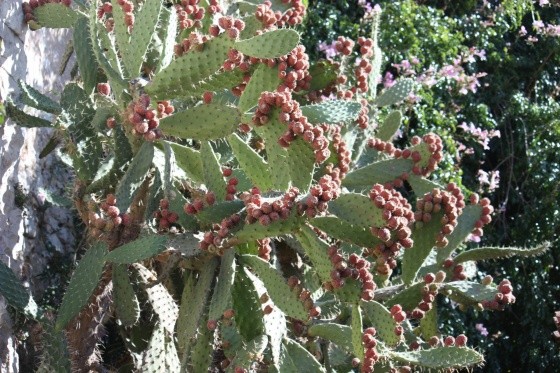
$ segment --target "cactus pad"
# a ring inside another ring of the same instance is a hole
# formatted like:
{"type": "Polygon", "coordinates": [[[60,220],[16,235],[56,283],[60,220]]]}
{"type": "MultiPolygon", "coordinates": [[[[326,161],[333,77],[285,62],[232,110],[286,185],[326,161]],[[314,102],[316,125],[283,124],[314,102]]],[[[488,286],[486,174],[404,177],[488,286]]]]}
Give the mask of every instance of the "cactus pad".
{"type": "Polygon", "coordinates": [[[342,185],[351,190],[357,190],[355,191],[370,189],[373,184],[377,183],[382,184],[393,181],[396,178],[401,176],[405,172],[411,172],[413,165],[412,159],[390,159],[376,162],[369,165],[350,172],[343,181],[342,185]]]}
{"type": "Polygon", "coordinates": [[[117,248],[107,254],[105,258],[108,261],[120,264],[129,264],[147,259],[165,250],[165,246],[167,239],[165,236],[150,235],[143,238],[140,238],[117,248]]]}
{"type": "Polygon", "coordinates": [[[532,248],[526,249],[515,247],[490,247],[476,248],[459,253],[453,260],[456,263],[460,263],[468,261],[479,261],[497,259],[508,258],[513,256],[524,257],[528,257],[541,255],[550,249],[551,245],[548,241],[532,248]]]}
{"type": "Polygon", "coordinates": [[[278,30],[269,31],[253,37],[249,39],[237,41],[233,47],[245,55],[258,58],[277,58],[285,55],[292,51],[299,43],[300,37],[296,31],[291,29],[276,29],[278,30]]]}
{"type": "Polygon", "coordinates": [[[73,26],[77,19],[81,17],[78,13],[66,5],[59,3],[47,3],[34,9],[34,14],[37,19],[37,21],[41,26],[51,28],[68,28],[73,26]]]}
{"type": "Polygon", "coordinates": [[[309,336],[316,337],[320,337],[328,340],[332,342],[347,352],[352,353],[354,349],[352,341],[352,329],[350,326],[333,323],[326,323],[322,324],[316,324],[309,327],[308,332],[309,336]]]}
{"type": "Polygon", "coordinates": [[[190,90],[194,86],[200,83],[210,77],[218,71],[227,58],[227,52],[234,43],[223,34],[204,43],[201,51],[196,48],[171,62],[166,68],[158,73],[154,78],[145,88],[146,92],[152,97],[160,100],[180,96],[182,92],[190,90]]]}
{"type": "Polygon", "coordinates": [[[329,100],[321,103],[303,106],[301,108],[303,115],[306,116],[309,122],[315,124],[325,123],[330,124],[337,124],[343,122],[347,122],[356,119],[361,109],[361,104],[357,102],[353,101],[329,100]]]}
{"type": "Polygon", "coordinates": [[[211,140],[226,137],[235,131],[240,121],[240,115],[236,108],[218,103],[211,103],[197,106],[188,110],[171,115],[162,119],[159,128],[167,135],[188,139],[203,140],[211,140]]]}
{"type": "Polygon", "coordinates": [[[400,342],[400,337],[396,335],[394,331],[397,324],[391,315],[390,311],[383,305],[375,301],[362,301],[361,305],[364,311],[365,318],[367,319],[376,330],[380,338],[388,345],[395,346],[400,342]]]}
{"type": "Polygon", "coordinates": [[[39,311],[37,305],[32,297],[23,286],[20,281],[9,267],[0,260],[0,294],[4,296],[8,304],[29,316],[35,318],[39,317],[39,311]]]}
{"type": "Polygon", "coordinates": [[[389,356],[395,360],[403,363],[430,369],[450,369],[467,367],[480,364],[484,361],[483,356],[475,350],[468,348],[451,346],[449,347],[442,347],[425,350],[402,352],[389,352],[389,356]]]}
{"type": "Polygon", "coordinates": [[[401,79],[395,84],[389,88],[377,98],[374,102],[374,104],[380,107],[392,105],[397,103],[405,99],[411,93],[414,86],[414,80],[407,78],[401,79]]]}
{"type": "Polygon", "coordinates": [[[86,304],[91,295],[97,286],[105,265],[105,255],[108,247],[103,243],[98,243],[86,251],[86,252],[78,264],[73,274],[58,311],[58,316],[56,321],[55,328],[58,331],[62,330],[80,311],[86,304]]]}
{"type": "Polygon", "coordinates": [[[400,127],[402,119],[402,113],[397,110],[389,113],[381,125],[377,129],[376,137],[384,141],[391,141],[400,127]]]}
{"type": "Polygon", "coordinates": [[[126,265],[114,264],[112,268],[113,294],[114,304],[117,317],[124,326],[130,326],[136,323],[140,315],[140,306],[130,279],[126,265]]]}
{"type": "Polygon", "coordinates": [[[251,267],[255,273],[263,282],[273,302],[277,306],[289,316],[299,320],[307,321],[308,317],[308,314],[304,307],[302,302],[298,299],[297,295],[293,293],[285,280],[277,270],[270,266],[267,262],[256,256],[250,255],[243,255],[241,258],[243,263],[251,267]]]}
{"type": "Polygon", "coordinates": [[[122,213],[127,210],[131,204],[136,194],[139,190],[139,186],[143,183],[152,165],[152,161],[154,156],[154,148],[152,143],[148,142],[144,142],[130,164],[125,174],[118,184],[116,191],[116,205],[122,213]]]}

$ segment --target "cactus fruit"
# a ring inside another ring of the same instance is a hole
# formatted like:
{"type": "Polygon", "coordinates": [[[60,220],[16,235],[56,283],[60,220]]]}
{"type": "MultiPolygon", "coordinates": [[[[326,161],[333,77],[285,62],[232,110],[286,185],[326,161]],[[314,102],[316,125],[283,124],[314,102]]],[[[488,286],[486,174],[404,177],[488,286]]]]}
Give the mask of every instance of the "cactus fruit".
{"type": "MultiPolygon", "coordinates": [[[[460,246],[469,235],[479,236],[494,212],[488,199],[472,195],[466,198],[457,184],[443,186],[429,179],[443,157],[444,145],[436,133],[412,138],[408,147],[392,143],[403,118],[404,111],[386,109],[407,98],[415,83],[405,77],[377,96],[376,87],[383,57],[376,40],[380,11],[372,12],[372,38],[339,38],[334,45],[343,58],[342,62],[311,62],[293,26],[301,23],[305,14],[304,0],[237,1],[193,0],[160,1],[103,0],[88,2],[32,0],[22,7],[29,27],[73,27],[79,79],[66,85],[59,103],[21,82],[21,95],[6,102],[7,116],[22,127],[54,127],[57,135],[44,154],[61,144],[77,174],[72,200],[87,229],[87,240],[96,242],[79,261],[59,308],[50,349],[44,349],[43,370],[70,365],[64,358],[56,365],[51,354],[65,350],[62,330],[77,314],[88,323],[83,328],[104,326],[105,318],[95,316],[115,311],[116,327],[126,345],[126,358],[140,371],[224,371],[318,372],[378,369],[468,369],[484,361],[482,355],[466,346],[466,336],[439,336],[436,297],[447,297],[464,306],[500,311],[516,300],[508,280],[486,278],[480,283],[469,280],[465,262],[541,254],[549,245],[533,249],[477,248],[461,251],[460,246]],[[27,114],[26,106],[46,112],[52,121],[27,114]],[[102,308],[91,294],[105,294],[102,308]],[[107,306],[112,285],[114,307],[107,306]]],[[[0,263],[0,291],[10,305],[45,323],[29,294],[8,267],[0,263]]],[[[95,354],[96,332],[82,342],[77,331],[67,329],[69,344],[78,352],[82,344],[95,354]]],[[[70,354],[75,366],[81,360],[70,354]]]]}

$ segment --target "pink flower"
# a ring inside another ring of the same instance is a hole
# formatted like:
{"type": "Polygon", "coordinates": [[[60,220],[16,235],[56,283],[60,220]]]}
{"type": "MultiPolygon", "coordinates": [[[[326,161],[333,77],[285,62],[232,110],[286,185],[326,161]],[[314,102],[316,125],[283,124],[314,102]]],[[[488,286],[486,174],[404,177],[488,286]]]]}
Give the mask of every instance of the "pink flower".
{"type": "Polygon", "coordinates": [[[334,41],[330,43],[332,44],[328,44],[325,42],[321,42],[318,46],[318,50],[324,52],[326,57],[330,59],[331,58],[335,57],[338,53],[335,47],[335,41],[334,41]]]}
{"type": "Polygon", "coordinates": [[[393,74],[389,73],[391,72],[386,72],[386,73],[383,80],[383,84],[385,88],[388,88],[394,85],[395,84],[395,80],[393,74]]]}
{"type": "Polygon", "coordinates": [[[483,324],[479,323],[478,322],[475,326],[476,330],[479,331],[482,336],[488,336],[488,331],[484,326],[483,324]]]}
{"type": "Polygon", "coordinates": [[[522,25],[518,33],[519,36],[522,37],[526,35],[527,35],[527,31],[525,27],[523,26],[522,25]]]}
{"type": "Polygon", "coordinates": [[[488,191],[490,192],[494,191],[499,187],[500,175],[498,170],[494,171],[486,172],[482,170],[478,170],[478,179],[481,186],[482,187],[487,186],[488,191]]]}
{"type": "Polygon", "coordinates": [[[535,20],[537,21],[533,21],[532,25],[534,29],[538,30],[537,31],[544,28],[545,27],[544,22],[540,20],[535,20]]]}

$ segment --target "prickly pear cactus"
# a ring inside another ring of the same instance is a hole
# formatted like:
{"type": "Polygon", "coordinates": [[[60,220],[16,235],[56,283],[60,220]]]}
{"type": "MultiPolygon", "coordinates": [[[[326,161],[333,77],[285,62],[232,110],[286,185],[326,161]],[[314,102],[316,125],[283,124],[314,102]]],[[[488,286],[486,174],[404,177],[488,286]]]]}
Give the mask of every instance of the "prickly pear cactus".
{"type": "MultiPolygon", "coordinates": [[[[375,86],[382,61],[376,34],[353,41],[340,36],[335,45],[343,60],[337,64],[310,61],[294,27],[302,22],[306,10],[302,0],[234,1],[227,7],[217,0],[131,1],[52,2],[32,0],[24,5],[25,19],[33,30],[42,27],[73,28],[79,76],[65,88],[60,104],[22,83],[23,95],[6,103],[7,114],[23,127],[48,126],[57,128],[60,152],[77,172],[72,198],[86,229],[89,248],[77,265],[53,327],[7,267],[0,266],[0,291],[12,306],[47,324],[57,336],[58,349],[67,349],[62,332],[66,328],[69,350],[91,349],[91,356],[105,363],[98,347],[104,325],[112,312],[117,322],[111,326],[124,342],[123,356],[140,371],[205,371],[218,368],[228,372],[271,371],[372,371],[405,367],[450,370],[481,365],[484,356],[467,346],[466,336],[442,336],[437,327],[436,297],[447,297],[464,306],[500,311],[515,300],[509,280],[496,283],[489,276],[480,283],[468,278],[464,263],[507,256],[540,254],[547,249],[483,248],[464,251],[460,245],[471,235],[480,237],[494,210],[488,200],[452,184],[442,186],[428,179],[443,157],[444,146],[436,133],[411,138],[407,146],[397,148],[391,141],[403,118],[398,106],[414,88],[413,81],[404,79],[378,95],[375,86]],[[52,121],[29,115],[27,106],[49,113],[52,121]],[[112,288],[113,308],[106,300],[112,288]]],[[[62,351],[77,366],[77,355],[62,351]]],[[[374,14],[374,30],[378,29],[379,12],[374,14]]]]}

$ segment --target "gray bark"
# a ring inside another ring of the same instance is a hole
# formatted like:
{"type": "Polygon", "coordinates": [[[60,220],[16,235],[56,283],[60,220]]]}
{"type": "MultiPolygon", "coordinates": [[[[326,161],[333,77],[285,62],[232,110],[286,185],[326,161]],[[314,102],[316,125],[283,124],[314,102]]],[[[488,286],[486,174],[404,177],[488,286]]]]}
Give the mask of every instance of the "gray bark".
{"type": "MultiPolygon", "coordinates": [[[[40,297],[45,288],[45,282],[37,276],[48,270],[47,265],[53,251],[64,253],[74,250],[75,240],[72,213],[67,209],[56,207],[44,208],[44,195],[40,192],[41,188],[47,190],[56,195],[68,194],[68,189],[71,184],[71,174],[54,153],[40,160],[38,156],[52,134],[52,129],[33,129],[19,128],[8,120],[0,130],[0,260],[10,266],[34,295],[40,297]],[[17,205],[18,193],[17,186],[21,187],[25,201],[23,207],[17,205]]],[[[10,97],[16,102],[18,91],[17,81],[20,79],[54,98],[58,98],[65,82],[69,79],[69,71],[73,64],[72,59],[62,75],[60,71],[63,57],[71,36],[69,30],[42,29],[32,32],[23,21],[23,14],[20,0],[0,0],[0,36],[1,40],[0,55],[0,100],[10,97]]],[[[18,344],[4,298],[0,297],[0,372],[19,372],[18,355],[16,351],[18,344]]]]}

